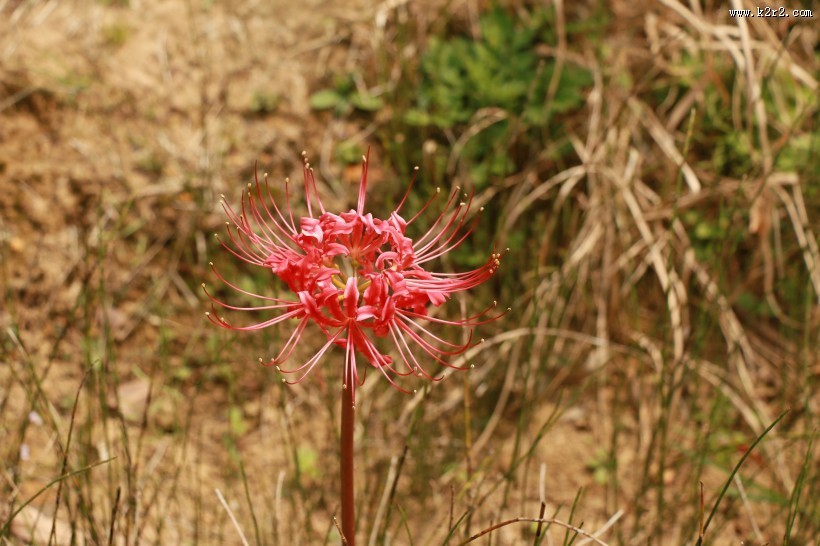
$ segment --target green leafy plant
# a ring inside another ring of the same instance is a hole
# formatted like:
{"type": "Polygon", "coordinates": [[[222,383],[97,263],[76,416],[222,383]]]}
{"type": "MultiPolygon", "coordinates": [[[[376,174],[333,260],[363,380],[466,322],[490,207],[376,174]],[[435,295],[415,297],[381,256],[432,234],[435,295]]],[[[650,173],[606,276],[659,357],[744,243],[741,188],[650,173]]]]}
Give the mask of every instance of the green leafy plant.
{"type": "Polygon", "coordinates": [[[507,175],[520,167],[509,152],[512,147],[539,142],[553,117],[580,108],[584,102],[585,90],[592,82],[592,76],[586,69],[572,63],[565,63],[560,69],[554,57],[544,53],[556,41],[553,30],[553,11],[544,9],[535,10],[525,18],[496,7],[480,17],[480,37],[476,39],[461,35],[442,38],[432,37],[420,62],[421,79],[415,102],[404,114],[403,119],[408,125],[461,135],[470,130],[475,133],[464,145],[460,155],[469,166],[472,179],[479,188],[486,185],[491,178],[507,175]]]}
{"type": "Polygon", "coordinates": [[[310,97],[310,105],[315,110],[333,110],[339,115],[344,115],[356,110],[367,112],[372,112],[383,108],[383,102],[381,98],[356,84],[357,79],[354,74],[338,75],[332,87],[319,90],[310,97]]]}

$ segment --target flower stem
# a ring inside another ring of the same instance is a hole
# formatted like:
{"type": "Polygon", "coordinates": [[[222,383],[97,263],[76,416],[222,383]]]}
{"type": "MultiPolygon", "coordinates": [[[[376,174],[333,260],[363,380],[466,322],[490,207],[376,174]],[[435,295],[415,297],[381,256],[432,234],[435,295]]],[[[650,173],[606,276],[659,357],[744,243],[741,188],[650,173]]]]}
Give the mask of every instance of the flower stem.
{"type": "Polygon", "coordinates": [[[354,483],[354,409],[351,385],[343,390],[341,420],[341,451],[340,462],[341,484],[341,508],[342,530],[347,546],[355,546],[355,516],[354,483]]]}

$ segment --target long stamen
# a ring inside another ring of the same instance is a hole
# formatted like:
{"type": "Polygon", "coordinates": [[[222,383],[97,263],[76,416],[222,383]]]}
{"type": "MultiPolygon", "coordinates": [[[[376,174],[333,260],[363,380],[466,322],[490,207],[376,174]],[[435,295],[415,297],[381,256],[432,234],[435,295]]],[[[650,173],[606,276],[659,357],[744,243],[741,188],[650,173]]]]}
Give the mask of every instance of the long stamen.
{"type": "Polygon", "coordinates": [[[415,166],[413,170],[413,174],[410,182],[406,190],[404,195],[395,210],[396,213],[400,212],[401,209],[405,203],[413,187],[416,180],[417,175],[419,171],[419,167],[415,166]]]}

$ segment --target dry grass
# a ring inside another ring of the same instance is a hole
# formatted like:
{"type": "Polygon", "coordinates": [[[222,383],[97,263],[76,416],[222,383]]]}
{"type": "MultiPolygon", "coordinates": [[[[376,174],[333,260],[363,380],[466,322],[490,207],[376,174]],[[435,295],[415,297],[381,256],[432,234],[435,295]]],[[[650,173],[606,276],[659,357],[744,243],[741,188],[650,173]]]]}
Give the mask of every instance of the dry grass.
{"type": "MultiPolygon", "coordinates": [[[[820,539],[816,437],[820,404],[820,282],[816,19],[732,19],[725,8],[667,0],[610,3],[604,36],[575,41],[569,27],[592,16],[596,3],[553,3],[555,43],[538,51],[554,63],[550,101],[567,66],[583,66],[594,76],[583,106],[560,119],[562,131],[554,143],[512,149],[522,168],[482,188],[476,201],[495,206],[477,237],[511,249],[491,289],[448,307],[465,314],[494,298],[514,309],[502,322],[480,329],[486,342],[462,357],[476,368],[407,398],[373,377],[360,392],[357,413],[359,543],[366,544],[510,544],[695,544],[712,507],[721,499],[702,542],[718,544],[817,544],[820,539]],[[752,451],[750,446],[786,410],[790,411],[752,451]]],[[[460,130],[401,135],[414,157],[391,157],[402,113],[398,101],[371,113],[313,113],[308,97],[339,74],[355,73],[355,85],[375,96],[413,99],[412,78],[428,40],[456,29],[477,37],[482,2],[284,3],[0,2],[0,353],[0,525],[3,544],[336,544],[337,395],[331,356],[321,377],[287,389],[255,361],[284,336],[283,330],[238,338],[209,327],[198,290],[212,260],[244,284],[262,286],[269,276],[236,267],[211,239],[223,221],[217,195],[236,203],[257,159],[275,180],[296,174],[302,148],[316,155],[324,196],[340,208],[352,200],[351,173],[333,155],[344,146],[373,144],[374,214],[397,193],[409,174],[392,166],[417,161],[429,180],[470,186],[467,145],[513,115],[501,108],[481,110],[460,130]]],[[[532,5],[507,1],[509,11],[527,15],[532,5]]]]}

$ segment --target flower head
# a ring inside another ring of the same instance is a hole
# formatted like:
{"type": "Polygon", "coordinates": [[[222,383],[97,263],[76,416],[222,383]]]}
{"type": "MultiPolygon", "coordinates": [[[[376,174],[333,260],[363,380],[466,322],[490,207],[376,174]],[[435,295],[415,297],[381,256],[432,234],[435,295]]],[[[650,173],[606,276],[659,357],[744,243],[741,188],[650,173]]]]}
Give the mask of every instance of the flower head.
{"type": "Polygon", "coordinates": [[[261,300],[265,304],[253,307],[237,307],[221,301],[205,290],[213,306],[207,317],[218,326],[237,331],[259,330],[285,321],[296,321],[295,328],[274,358],[259,361],[293,377],[286,383],[297,383],[309,373],[334,344],[345,349],[343,387],[352,389],[361,384],[357,355],[381,372],[392,385],[404,392],[409,392],[395,382],[396,377],[411,375],[437,381],[423,363],[431,361],[453,368],[448,359],[474,346],[471,329],[468,342],[461,344],[450,342],[432,333],[429,324],[471,327],[495,320],[504,313],[488,316],[496,302],[472,317],[451,321],[428,315],[428,308],[442,305],[452,294],[475,287],[490,278],[500,265],[501,254],[493,252],[478,269],[462,273],[440,273],[426,270],[426,265],[460,245],[475,227],[478,218],[467,221],[473,195],[464,194],[464,201],[458,200],[460,189],[456,188],[429,229],[414,241],[405,232],[434,201],[435,195],[408,221],[400,214],[416,175],[398,206],[385,220],[364,212],[369,160],[364,157],[356,210],[336,214],[326,211],[318,194],[313,171],[303,151],[303,176],[307,215],[295,220],[291,206],[287,179],[285,207],[278,206],[271,194],[266,175],[262,184],[257,175],[243,195],[241,210],[236,211],[222,198],[230,244],[220,239],[224,247],[240,260],[268,269],[293,292],[290,298],[269,297],[249,292],[229,282],[210,264],[219,279],[234,290],[261,300]],[[327,341],[309,360],[293,368],[285,366],[310,323],[317,324],[327,341]],[[230,325],[217,311],[215,306],[238,311],[272,311],[276,315],[266,320],[245,326],[230,325]],[[394,357],[381,353],[375,342],[381,337],[396,348],[394,357]]]}

